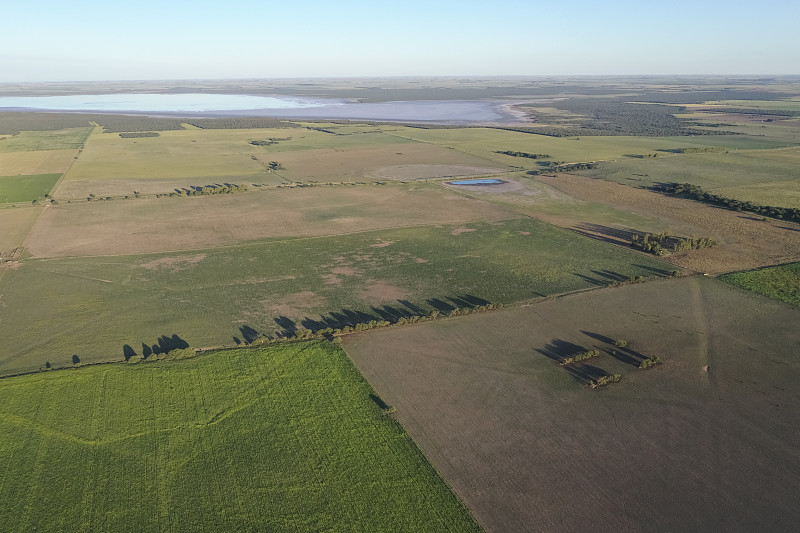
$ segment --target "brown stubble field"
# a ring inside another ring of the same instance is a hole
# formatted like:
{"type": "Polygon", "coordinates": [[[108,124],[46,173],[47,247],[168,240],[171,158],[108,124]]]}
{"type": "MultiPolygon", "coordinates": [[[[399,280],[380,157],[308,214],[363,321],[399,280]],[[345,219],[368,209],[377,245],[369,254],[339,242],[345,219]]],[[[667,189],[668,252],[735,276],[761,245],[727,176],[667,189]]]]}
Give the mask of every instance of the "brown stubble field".
{"type": "Polygon", "coordinates": [[[41,216],[26,242],[27,251],[36,257],[125,254],[200,249],[231,245],[256,240],[331,235],[426,224],[442,224],[509,219],[516,215],[496,206],[457,195],[433,185],[421,183],[415,184],[316,187],[274,190],[210,196],[136,199],[59,204],[48,208],[41,216]]]}
{"type": "MultiPolygon", "coordinates": [[[[800,224],[774,219],[763,220],[759,216],[703,204],[693,200],[671,197],[649,191],[601,180],[560,173],[557,177],[537,176],[537,180],[578,200],[598,203],[643,216],[658,219],[670,233],[686,237],[710,237],[719,243],[715,247],[670,255],[665,259],[685,269],[713,274],[749,269],[800,260],[800,224]]],[[[579,216],[580,211],[576,210],[578,216],[562,213],[557,215],[541,214],[537,218],[593,236],[621,244],[630,244],[630,230],[639,231],[642,228],[618,228],[588,223],[579,216]]]]}
{"type": "Polygon", "coordinates": [[[488,531],[792,531],[800,518],[800,454],[796,446],[800,419],[800,397],[795,386],[800,370],[794,356],[800,341],[798,309],[705,278],[693,277],[583,293],[491,313],[355,335],[344,338],[345,350],[386,403],[396,407],[398,418],[488,531]],[[560,357],[597,347],[603,355],[569,371],[557,364],[560,357]],[[622,373],[622,381],[594,391],[584,385],[586,375],[622,373]],[[635,367],[641,357],[658,355],[665,362],[647,371],[635,367]],[[629,346],[610,355],[615,339],[627,339],[629,346]]]}

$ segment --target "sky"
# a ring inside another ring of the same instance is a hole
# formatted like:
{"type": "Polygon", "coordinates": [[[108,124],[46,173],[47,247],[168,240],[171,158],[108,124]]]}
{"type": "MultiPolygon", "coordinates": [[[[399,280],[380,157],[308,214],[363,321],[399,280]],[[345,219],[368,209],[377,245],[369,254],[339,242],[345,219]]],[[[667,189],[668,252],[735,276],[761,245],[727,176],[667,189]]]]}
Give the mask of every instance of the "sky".
{"type": "Polygon", "coordinates": [[[73,0],[18,0],[5,3],[1,11],[0,82],[245,78],[540,75],[800,74],[800,1],[628,1],[444,0],[364,1],[174,0],[73,0]]]}

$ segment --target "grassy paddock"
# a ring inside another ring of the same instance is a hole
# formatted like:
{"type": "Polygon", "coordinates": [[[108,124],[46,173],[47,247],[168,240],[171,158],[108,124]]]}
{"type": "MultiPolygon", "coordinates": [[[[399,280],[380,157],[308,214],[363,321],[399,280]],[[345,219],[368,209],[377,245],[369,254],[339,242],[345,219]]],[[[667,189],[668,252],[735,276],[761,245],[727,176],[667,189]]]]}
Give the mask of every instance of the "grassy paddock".
{"type": "Polygon", "coordinates": [[[78,155],[78,150],[40,150],[38,151],[4,152],[0,152],[0,172],[4,175],[28,175],[58,173],[64,173],[78,155]]]}
{"type": "Polygon", "coordinates": [[[86,127],[70,128],[61,130],[47,131],[24,131],[16,135],[0,140],[0,152],[32,151],[43,150],[57,150],[80,149],[92,131],[91,125],[86,127]]]}
{"type": "Polygon", "coordinates": [[[338,347],[319,342],[216,353],[188,360],[99,366],[6,379],[0,388],[0,509],[0,521],[8,531],[300,531],[481,531],[479,527],[396,421],[381,414],[380,402],[372,399],[372,391],[338,347]]]}
{"type": "Polygon", "coordinates": [[[800,262],[790,264],[744,272],[733,273],[722,276],[722,280],[732,284],[800,307],[800,262]]]}
{"type": "Polygon", "coordinates": [[[671,273],[673,267],[642,254],[616,247],[529,218],[456,225],[411,227],[338,236],[261,243],[210,250],[142,255],[26,260],[17,269],[7,272],[0,284],[4,304],[16,311],[0,324],[0,374],[42,367],[48,359],[56,366],[70,365],[73,353],[87,361],[122,359],[124,343],[140,349],[143,342],[151,344],[160,336],[177,334],[193,346],[233,345],[235,337],[245,341],[244,331],[272,333],[321,321],[345,323],[362,313],[380,319],[381,313],[429,311],[438,306],[442,309],[466,295],[498,303],[510,303],[568,291],[599,286],[639,276],[657,276],[671,273]]]}
{"type": "Polygon", "coordinates": [[[40,174],[38,175],[6,176],[0,176],[0,202],[6,203],[27,202],[43,198],[45,194],[49,194],[61,175],[59,174],[40,174]]]}

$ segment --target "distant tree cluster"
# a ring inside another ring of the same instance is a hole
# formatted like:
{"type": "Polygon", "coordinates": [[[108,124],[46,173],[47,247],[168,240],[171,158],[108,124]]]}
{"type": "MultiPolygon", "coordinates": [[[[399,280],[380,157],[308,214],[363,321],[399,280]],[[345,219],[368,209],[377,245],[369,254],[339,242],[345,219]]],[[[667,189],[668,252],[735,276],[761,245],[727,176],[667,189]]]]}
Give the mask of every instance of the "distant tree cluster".
{"type": "Polygon", "coordinates": [[[506,150],[504,151],[494,151],[497,153],[515,157],[519,157],[533,159],[549,159],[551,156],[547,154],[540,154],[506,150]]]}
{"type": "Polygon", "coordinates": [[[283,141],[288,141],[292,139],[292,137],[279,138],[271,137],[265,140],[252,140],[248,143],[255,146],[271,146],[283,141]]]}
{"type": "Polygon", "coordinates": [[[118,134],[122,138],[142,138],[155,137],[159,137],[160,134],[158,132],[148,131],[142,132],[122,132],[118,134]]]}
{"type": "Polygon", "coordinates": [[[297,128],[301,125],[288,121],[262,117],[247,117],[235,118],[201,119],[184,119],[183,122],[202,129],[267,129],[290,128],[297,128]]]}
{"type": "Polygon", "coordinates": [[[92,120],[104,128],[105,133],[121,133],[144,132],[166,131],[173,130],[182,130],[184,120],[177,118],[154,117],[140,116],[106,115],[92,115],[92,120]]]}
{"type": "Polygon", "coordinates": [[[543,173],[568,172],[593,169],[598,168],[598,163],[594,162],[566,163],[560,162],[555,162],[546,168],[527,171],[527,174],[532,175],[539,175],[543,173]]]}
{"type": "Polygon", "coordinates": [[[673,182],[658,185],[654,188],[659,192],[686,197],[710,204],[723,206],[738,211],[745,211],[775,218],[796,221],[800,222],[800,209],[796,208],[784,208],[760,205],[747,201],[741,201],[710,193],[705,191],[699,186],[687,183],[682,184],[673,182]]]}

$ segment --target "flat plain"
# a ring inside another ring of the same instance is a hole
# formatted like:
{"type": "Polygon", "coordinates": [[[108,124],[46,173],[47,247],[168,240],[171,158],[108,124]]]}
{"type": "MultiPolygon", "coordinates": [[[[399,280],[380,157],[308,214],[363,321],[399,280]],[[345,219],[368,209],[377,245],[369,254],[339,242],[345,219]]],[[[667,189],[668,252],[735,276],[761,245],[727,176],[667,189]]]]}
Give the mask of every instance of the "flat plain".
{"type": "Polygon", "coordinates": [[[324,96],[380,101],[502,98],[518,119],[508,124],[411,124],[341,121],[290,121],[262,117],[196,118],[0,112],[0,411],[0,520],[17,530],[272,530],[469,531],[480,529],[444,485],[451,484],[487,531],[795,530],[799,504],[797,306],[800,227],[790,207],[798,205],[800,122],[796,119],[799,88],[795,79],[613,79],[593,80],[383,80],[381,88],[349,80],[317,82],[186,82],[180,89],[157,83],[0,87],[0,92],[197,91],[324,96]],[[633,249],[631,239],[661,232],[714,245],[657,256],[633,249]],[[726,207],[654,191],[662,183],[688,182],[712,193],[760,205],[726,207]],[[332,343],[286,341],[312,333],[333,338],[360,325],[381,328],[341,337],[346,350],[378,392],[375,396],[332,343]],[[500,185],[453,186],[451,177],[495,177],[500,185]],[[562,365],[568,358],[597,349],[597,358],[562,365]],[[617,374],[621,380],[604,387],[589,386],[617,374]],[[508,309],[476,313],[491,302],[508,309]],[[793,303],[773,301],[735,284],[793,303]]]}
{"type": "Polygon", "coordinates": [[[395,420],[381,413],[380,402],[343,353],[331,343],[308,343],[209,354],[191,359],[94,366],[3,380],[0,396],[0,521],[8,531],[230,531],[481,531],[473,519],[395,420]]]}
{"type": "Polygon", "coordinates": [[[124,344],[138,347],[176,333],[194,347],[230,345],[257,334],[273,335],[298,328],[321,329],[323,324],[343,326],[393,316],[428,313],[434,309],[447,311],[463,299],[507,304],[639,278],[670,276],[673,266],[646,255],[622,249],[528,218],[444,225],[428,225],[372,231],[335,236],[278,240],[212,249],[152,254],[30,259],[12,265],[0,281],[0,299],[16,313],[2,316],[4,335],[0,337],[0,373],[6,374],[42,368],[49,362],[56,367],[70,366],[73,354],[87,362],[122,360],[124,344]]]}
{"type": "Polygon", "coordinates": [[[720,531],[792,531],[800,516],[800,458],[796,445],[800,396],[794,384],[800,376],[797,354],[799,309],[705,278],[698,277],[631,285],[559,298],[524,307],[348,336],[343,345],[352,360],[386,402],[396,407],[399,420],[488,531],[672,531],[711,530],[720,531]],[[601,356],[572,366],[559,366],[560,360],[589,349],[600,349],[601,356]],[[618,372],[622,381],[594,390],[586,386],[589,380],[618,372]],[[663,363],[646,371],[637,367],[645,357],[659,356],[663,363]],[[628,341],[624,349],[614,345],[621,339],[628,341]]]}

